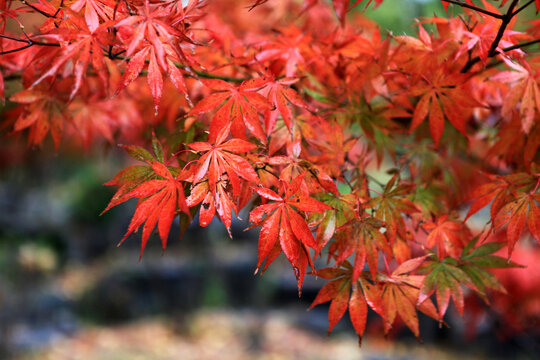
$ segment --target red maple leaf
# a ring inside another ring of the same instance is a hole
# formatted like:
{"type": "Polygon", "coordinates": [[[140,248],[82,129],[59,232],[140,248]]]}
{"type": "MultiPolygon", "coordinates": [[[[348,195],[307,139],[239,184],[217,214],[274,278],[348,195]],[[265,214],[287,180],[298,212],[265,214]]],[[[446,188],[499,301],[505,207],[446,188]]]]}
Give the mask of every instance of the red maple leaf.
{"type": "Polygon", "coordinates": [[[162,248],[165,249],[172,222],[180,210],[191,217],[185,198],[183,185],[173,175],[170,169],[160,161],[164,160],[162,147],[154,136],[153,141],[155,157],[143,148],[133,146],[125,147],[129,154],[138,160],[146,162],[149,166],[133,166],[121,172],[106,185],[115,185],[120,187],[103,213],[111,208],[132,198],[139,198],[137,206],[127,231],[120,243],[121,243],[132,233],[137,231],[144,222],[140,257],[153,230],[157,224],[162,244],[162,248]]]}
{"type": "MultiPolygon", "coordinates": [[[[162,95],[163,83],[162,71],[168,74],[174,86],[183,94],[187,94],[183,76],[175,62],[179,61],[193,63],[192,59],[186,55],[179,45],[183,42],[193,44],[192,40],[182,31],[171,25],[170,20],[171,10],[164,6],[155,8],[150,5],[149,1],[145,0],[144,6],[137,7],[139,14],[127,17],[117,23],[115,27],[127,32],[131,32],[126,50],[126,58],[130,58],[121,85],[115,92],[118,93],[136,79],[143,69],[146,60],[149,59],[147,80],[154,100],[155,111],[157,112],[162,95]],[[132,26],[136,24],[136,26],[132,31],[132,26]]],[[[176,20],[181,22],[186,16],[182,10],[180,19],[176,20]]]]}
{"type": "MultiPolygon", "coordinates": [[[[70,7],[73,11],[80,12],[84,7],[84,16],[89,29],[93,31],[99,27],[100,23],[100,19],[104,21],[111,20],[114,15],[116,5],[114,0],[77,0],[72,3],[70,7]]],[[[115,11],[118,11],[117,7],[115,11]]]]}
{"type": "Polygon", "coordinates": [[[443,133],[445,124],[445,117],[449,120],[452,125],[459,131],[466,136],[467,115],[467,109],[472,109],[476,102],[465,89],[464,85],[469,75],[457,73],[453,73],[447,69],[441,65],[429,70],[419,77],[423,79],[409,90],[409,94],[413,96],[421,96],[415,108],[411,125],[411,131],[415,130],[424,120],[429,115],[429,125],[431,134],[435,144],[438,145],[443,133]]]}
{"type": "Polygon", "coordinates": [[[267,97],[273,109],[265,111],[265,127],[267,135],[271,134],[275,125],[279,114],[280,114],[285,124],[289,130],[291,130],[292,124],[292,119],[293,115],[289,103],[300,107],[307,108],[307,105],[294,89],[289,86],[299,81],[295,78],[283,78],[278,80],[271,76],[270,76],[267,83],[259,92],[267,97]]]}
{"type": "Polygon", "coordinates": [[[510,257],[517,241],[518,241],[525,226],[527,224],[530,231],[534,238],[540,243],[540,210],[537,204],[540,200],[540,194],[536,194],[523,192],[518,195],[514,200],[504,205],[495,218],[494,227],[496,231],[507,224],[508,257],[510,257]]]}
{"type": "Polygon", "coordinates": [[[158,230],[161,240],[163,249],[165,249],[170,228],[173,220],[177,214],[177,207],[183,212],[189,215],[189,210],[186,204],[183,187],[181,183],[175,179],[165,165],[158,162],[152,162],[150,165],[152,169],[159,177],[158,179],[148,180],[131,191],[123,195],[123,199],[127,200],[131,198],[139,198],[135,212],[121,243],[132,233],[137,231],[140,226],[144,223],[142,236],[141,253],[141,257],[149,237],[156,224],[158,224],[158,230]]]}
{"type": "Polygon", "coordinates": [[[472,205],[468,213],[466,219],[493,201],[490,211],[493,228],[497,230],[507,224],[508,255],[511,256],[514,247],[521,234],[525,224],[528,224],[530,232],[537,241],[540,242],[540,211],[537,204],[540,200],[540,195],[536,194],[539,182],[537,175],[530,175],[526,173],[517,173],[504,176],[494,176],[492,181],[482,185],[474,190],[471,197],[476,199],[472,205]]]}
{"type": "Polygon", "coordinates": [[[387,232],[387,236],[392,244],[398,234],[405,239],[406,229],[404,220],[402,214],[410,214],[420,211],[406,196],[413,191],[415,185],[404,183],[400,184],[397,174],[387,183],[381,196],[371,199],[365,206],[376,209],[375,217],[384,221],[387,232]]]}
{"type": "Polygon", "coordinates": [[[389,331],[398,314],[408,328],[419,338],[419,331],[417,309],[429,316],[435,319],[439,318],[436,308],[430,299],[426,299],[422,303],[418,303],[420,292],[425,276],[407,274],[421,265],[426,257],[420,257],[404,262],[390,275],[379,274],[377,287],[380,289],[385,322],[384,321],[385,332],[389,331]]]}
{"type": "Polygon", "coordinates": [[[502,111],[502,116],[510,117],[511,113],[516,110],[516,105],[520,104],[519,109],[519,113],[522,119],[522,128],[524,133],[528,134],[535,123],[534,119],[540,111],[540,87],[538,83],[540,76],[540,72],[535,72],[525,63],[522,65],[516,63],[505,57],[502,57],[506,64],[515,71],[503,71],[490,78],[490,80],[497,81],[509,84],[510,88],[504,99],[502,111]]]}
{"type": "Polygon", "coordinates": [[[40,83],[47,77],[56,76],[64,67],[64,74],[72,73],[75,78],[75,82],[72,88],[70,99],[71,100],[79,90],[90,66],[94,69],[101,80],[104,86],[108,86],[108,79],[107,68],[104,58],[104,52],[103,48],[108,45],[108,29],[114,22],[110,21],[90,29],[82,17],[68,9],[63,10],[69,15],[68,25],[63,25],[60,34],[50,36],[53,38],[60,41],[62,45],[60,54],[55,56],[54,60],[48,68],[31,86],[34,86],[40,83]],[[73,33],[68,33],[67,28],[75,28],[77,31],[73,33]]]}
{"type": "Polygon", "coordinates": [[[449,255],[456,258],[460,256],[462,250],[465,245],[472,237],[470,232],[466,226],[462,221],[457,221],[449,218],[448,215],[443,215],[436,220],[436,222],[429,222],[423,225],[424,229],[431,230],[427,239],[427,246],[432,249],[437,246],[438,257],[443,258],[449,255]]]}
{"type": "Polygon", "coordinates": [[[215,186],[213,188],[209,188],[209,183],[205,181],[194,185],[191,189],[189,197],[186,200],[187,205],[191,207],[201,203],[201,206],[199,210],[199,222],[202,227],[205,227],[209,225],[217,211],[229,234],[232,237],[230,230],[232,219],[232,212],[238,213],[235,203],[231,200],[227,185],[227,179],[223,179],[216,182],[215,186]]]}
{"type": "Polygon", "coordinates": [[[197,142],[186,145],[192,149],[203,154],[195,165],[182,173],[181,177],[188,180],[194,184],[190,195],[187,200],[189,206],[194,206],[202,202],[200,221],[201,226],[207,226],[214,216],[216,208],[230,235],[230,229],[232,217],[232,210],[238,211],[227,193],[228,184],[231,184],[233,197],[239,197],[245,187],[242,183],[242,179],[253,184],[261,184],[257,174],[249,162],[242,157],[236,154],[249,152],[255,148],[253,144],[241,139],[233,139],[227,140],[231,125],[229,122],[219,133],[215,141],[207,142],[197,142]]]}
{"type": "Polygon", "coordinates": [[[299,289],[301,288],[308,262],[312,266],[308,247],[319,251],[318,245],[305,219],[299,212],[321,212],[332,207],[310,197],[301,195],[296,195],[303,180],[305,173],[301,173],[289,185],[282,181],[280,195],[269,189],[258,187],[253,188],[259,195],[265,199],[273,201],[272,203],[261,205],[250,212],[250,221],[256,226],[262,226],[259,241],[259,250],[257,268],[259,269],[264,259],[268,257],[278,241],[287,258],[295,270],[299,289]]]}
{"type": "Polygon", "coordinates": [[[364,268],[365,262],[369,263],[369,269],[374,279],[378,270],[379,249],[383,250],[390,257],[392,253],[385,235],[380,231],[384,224],[383,222],[362,212],[342,227],[338,229],[337,241],[332,244],[331,250],[337,252],[336,263],[341,263],[354,253],[354,258],[352,280],[356,282],[364,268]]]}
{"type": "Polygon", "coordinates": [[[248,152],[256,148],[255,144],[239,139],[231,139],[227,141],[231,125],[230,123],[221,129],[215,141],[208,142],[197,142],[186,145],[196,151],[203,154],[191,171],[193,175],[192,182],[196,184],[207,176],[210,190],[212,191],[223,174],[227,174],[228,178],[232,185],[235,195],[240,191],[239,177],[256,184],[261,183],[256,173],[248,161],[235,154],[248,152]]]}
{"type": "Polygon", "coordinates": [[[340,269],[336,267],[330,268],[325,268],[316,272],[317,276],[326,279],[333,279],[321,288],[313,302],[310,306],[310,309],[319,304],[326,302],[331,301],[328,316],[329,324],[328,333],[330,334],[335,325],[339,322],[348,308],[351,321],[359,338],[360,343],[365,330],[368,310],[368,306],[384,317],[380,289],[369,282],[365,278],[361,277],[356,281],[351,281],[352,272],[353,270],[351,265],[345,261],[340,269]]]}
{"type": "Polygon", "coordinates": [[[266,136],[262,127],[259,115],[259,111],[269,110],[270,106],[266,98],[257,92],[266,84],[266,79],[262,78],[247,80],[236,86],[228,83],[222,80],[214,79],[200,79],[206,86],[216,92],[198,102],[188,115],[195,115],[208,112],[214,109],[219,108],[213,117],[210,125],[209,142],[215,141],[222,130],[231,123],[230,129],[234,137],[242,139],[246,139],[246,128],[260,141],[266,145],[266,136]]]}
{"type": "Polygon", "coordinates": [[[291,27],[280,29],[280,32],[275,41],[266,41],[261,43],[262,50],[255,56],[255,61],[260,63],[271,62],[278,64],[278,69],[275,73],[279,75],[283,73],[287,77],[293,77],[303,69],[306,61],[304,57],[305,51],[308,47],[312,38],[296,27],[292,26],[291,27]]]}
{"type": "Polygon", "coordinates": [[[29,129],[28,145],[38,145],[42,142],[49,131],[50,131],[55,147],[58,148],[62,137],[65,109],[62,105],[61,101],[57,99],[51,94],[40,89],[39,90],[34,88],[21,91],[11,96],[10,100],[18,103],[25,104],[26,108],[20,115],[15,122],[13,130],[17,132],[25,129],[29,129]]]}

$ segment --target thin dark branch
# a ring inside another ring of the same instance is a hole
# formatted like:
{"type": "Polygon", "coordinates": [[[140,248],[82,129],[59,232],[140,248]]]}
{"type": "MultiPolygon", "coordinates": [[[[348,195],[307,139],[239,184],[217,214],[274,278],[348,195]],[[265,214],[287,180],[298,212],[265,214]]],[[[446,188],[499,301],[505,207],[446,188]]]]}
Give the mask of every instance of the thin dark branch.
{"type": "Polygon", "coordinates": [[[521,48],[540,43],[540,39],[535,39],[537,40],[532,40],[527,42],[519,43],[509,47],[502,49],[503,52],[506,52],[521,48]]]}
{"type": "Polygon", "coordinates": [[[492,12],[484,9],[477,6],[471,5],[462,1],[458,0],[442,0],[445,2],[451,3],[462,7],[471,9],[477,11],[477,12],[485,14],[495,18],[502,19],[503,15],[492,12]]]}
{"type": "Polygon", "coordinates": [[[130,15],[132,16],[136,15],[136,12],[133,11],[131,7],[127,1],[128,0],[124,0],[125,3],[127,8],[130,15]]]}
{"type": "Polygon", "coordinates": [[[62,46],[58,43],[48,43],[40,42],[32,40],[32,42],[31,40],[32,45],[47,46],[55,47],[59,47],[62,46]]]}
{"type": "Polygon", "coordinates": [[[120,50],[122,51],[117,52],[119,53],[113,54],[113,56],[115,59],[119,59],[121,55],[122,54],[126,52],[126,50],[120,50]]]}
{"type": "Polygon", "coordinates": [[[515,11],[512,13],[512,17],[516,16],[519,13],[530,5],[536,1],[534,0],[530,0],[530,1],[523,5],[515,11]]]}
{"type": "Polygon", "coordinates": [[[22,39],[2,34],[0,34],[0,38],[3,38],[8,39],[14,41],[26,43],[27,45],[14,49],[0,52],[0,55],[4,55],[7,54],[12,53],[26,49],[34,45],[59,47],[61,45],[57,43],[46,43],[38,41],[33,40],[25,33],[24,33],[27,38],[28,39],[22,39]]]}
{"type": "MultiPolygon", "coordinates": [[[[196,74],[199,78],[216,79],[221,80],[229,82],[240,83],[248,79],[246,78],[242,78],[234,77],[219,75],[193,69],[176,62],[173,62],[176,67],[184,70],[188,70],[186,76],[190,77],[194,77],[193,74],[189,74],[189,70],[196,74]]],[[[121,53],[115,55],[115,59],[124,60],[130,60],[130,58],[126,58],[121,56],[117,56],[121,53]]],[[[145,60],[145,63],[149,63],[149,60],[145,60]]]]}
{"type": "MultiPolygon", "coordinates": [[[[498,54],[497,49],[507,27],[510,23],[515,15],[514,14],[514,10],[518,4],[519,0],[513,0],[506,13],[501,18],[502,22],[499,28],[495,38],[491,45],[488,53],[488,57],[494,57],[498,54]]],[[[468,72],[476,63],[480,61],[480,59],[478,56],[474,58],[469,60],[464,67],[461,72],[464,73],[468,72]]],[[[448,1],[444,0],[442,1],[448,1]]]]}
{"type": "MultiPolygon", "coordinates": [[[[214,74],[198,70],[193,69],[189,69],[185,66],[179,63],[174,62],[174,65],[179,68],[185,70],[189,70],[193,73],[190,74],[189,72],[184,75],[187,77],[195,77],[211,79],[217,79],[229,82],[240,83],[248,79],[214,74]]],[[[60,44],[46,43],[41,43],[30,40],[30,42],[20,39],[16,38],[12,38],[8,36],[0,34],[0,37],[4,37],[9,38],[13,40],[27,43],[27,45],[23,47],[11,50],[4,52],[0,52],[0,55],[14,52],[22,50],[34,45],[56,46],[60,46],[60,44]]],[[[113,59],[124,60],[128,60],[131,58],[125,58],[120,55],[126,51],[124,49],[118,53],[113,55],[113,59]]],[[[20,77],[15,74],[11,74],[10,80],[18,79],[20,77]]],[[[145,75],[147,70],[142,70],[141,74],[145,75]]],[[[108,56],[108,52],[105,52],[104,56],[108,56]]],[[[149,63],[149,59],[144,62],[149,63]]]]}
{"type": "Polygon", "coordinates": [[[28,44],[22,47],[10,50],[0,52],[0,55],[3,55],[12,53],[23,50],[32,46],[34,44],[28,44]]]}
{"type": "Polygon", "coordinates": [[[497,48],[499,44],[500,40],[501,40],[508,25],[511,21],[513,17],[513,12],[519,1],[520,0],[514,0],[509,7],[507,13],[503,16],[501,25],[496,36],[496,37],[491,46],[488,55],[490,57],[494,57],[497,53],[497,48]]]}
{"type": "Polygon", "coordinates": [[[0,37],[3,38],[4,38],[15,41],[28,43],[28,41],[23,39],[17,38],[2,34],[0,34],[0,37]]]}
{"type": "Polygon", "coordinates": [[[49,14],[35,7],[34,5],[30,4],[25,0],[21,0],[21,2],[25,5],[29,7],[35,11],[46,17],[50,18],[54,18],[56,15],[57,14],[53,15],[49,14]]]}
{"type": "Polygon", "coordinates": [[[61,1],[57,10],[53,16],[55,19],[56,17],[59,13],[63,7],[64,3],[64,0],[61,0],[61,1]]]}
{"type": "Polygon", "coordinates": [[[19,42],[23,42],[26,43],[31,46],[34,45],[47,46],[60,47],[60,43],[46,43],[34,40],[30,38],[24,39],[17,38],[2,34],[0,34],[0,37],[19,42]]]}
{"type": "Polygon", "coordinates": [[[214,79],[223,80],[229,82],[241,83],[242,82],[248,79],[244,78],[241,78],[225,76],[213,74],[201,71],[195,70],[194,71],[198,77],[210,79],[214,79]]]}

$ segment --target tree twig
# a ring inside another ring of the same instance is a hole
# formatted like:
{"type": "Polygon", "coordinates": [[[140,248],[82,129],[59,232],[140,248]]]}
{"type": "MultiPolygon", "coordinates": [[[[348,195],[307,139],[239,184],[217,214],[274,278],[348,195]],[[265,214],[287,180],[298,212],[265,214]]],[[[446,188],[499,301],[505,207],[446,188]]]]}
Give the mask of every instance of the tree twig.
{"type": "Polygon", "coordinates": [[[27,45],[23,46],[19,48],[9,50],[0,52],[0,55],[4,55],[7,54],[12,53],[26,49],[34,45],[60,47],[60,44],[56,43],[46,43],[38,41],[33,40],[27,36],[25,32],[25,37],[26,35],[27,39],[22,39],[2,34],[0,34],[0,38],[3,38],[14,41],[26,43],[27,45]]]}
{"type": "Polygon", "coordinates": [[[517,15],[519,13],[530,5],[536,1],[534,0],[530,0],[530,1],[523,5],[515,11],[514,12],[512,15],[513,16],[517,15]]]}
{"type": "Polygon", "coordinates": [[[514,0],[509,7],[506,14],[502,17],[502,23],[492,44],[489,51],[488,56],[493,58],[497,53],[497,48],[499,44],[500,40],[501,40],[508,25],[511,21],[514,16],[513,12],[519,1],[520,0],[514,0]]]}
{"type": "MultiPolygon", "coordinates": [[[[497,54],[497,49],[507,27],[515,15],[514,10],[518,4],[519,0],[513,0],[506,13],[500,18],[502,21],[495,38],[490,47],[488,53],[488,57],[495,57],[497,54]]],[[[464,67],[461,72],[466,74],[477,62],[481,60],[478,56],[469,60],[464,67]]],[[[442,1],[448,1],[444,0],[442,1]]]]}
{"type": "Polygon", "coordinates": [[[56,17],[59,13],[63,7],[64,3],[64,0],[61,0],[61,1],[57,10],[53,16],[52,17],[56,18],[56,17]]]}
{"type": "Polygon", "coordinates": [[[442,1],[461,6],[462,7],[471,9],[480,13],[482,13],[490,16],[495,18],[502,19],[503,15],[492,12],[479,7],[474,5],[471,5],[462,1],[458,0],[442,0],[442,1]]]}
{"type": "Polygon", "coordinates": [[[51,18],[55,18],[58,13],[59,10],[53,15],[47,13],[35,7],[34,5],[30,4],[25,0],[21,0],[21,2],[25,5],[29,7],[35,11],[46,17],[51,18]]]}
{"type": "Polygon", "coordinates": [[[520,43],[519,43],[509,47],[505,48],[502,49],[503,52],[506,52],[521,48],[540,43],[540,39],[537,39],[526,42],[520,43]]]}

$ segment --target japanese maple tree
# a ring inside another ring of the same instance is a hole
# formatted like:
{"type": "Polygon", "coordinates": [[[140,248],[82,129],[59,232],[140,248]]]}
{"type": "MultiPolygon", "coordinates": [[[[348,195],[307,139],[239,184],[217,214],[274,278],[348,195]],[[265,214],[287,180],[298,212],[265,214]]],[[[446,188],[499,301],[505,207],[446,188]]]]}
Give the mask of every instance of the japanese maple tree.
{"type": "Polygon", "coordinates": [[[183,232],[197,215],[201,227],[218,218],[229,232],[234,217],[244,210],[253,228],[260,228],[257,272],[262,273],[282,252],[291,265],[300,290],[307,273],[328,280],[311,306],[329,301],[329,332],[348,311],[360,339],[365,331],[368,308],[380,316],[388,333],[398,317],[419,338],[418,310],[442,323],[451,300],[463,314],[465,293],[472,291],[487,302],[490,290],[505,291],[490,269],[516,267],[511,258],[517,243],[534,248],[540,240],[540,153],[540,21],[520,22],[523,10],[540,11],[540,0],[442,0],[446,13],[416,21],[417,36],[394,36],[351,9],[367,7],[373,1],[189,0],[0,0],[0,96],[7,106],[2,110],[2,126],[12,137],[24,137],[31,147],[51,140],[59,152],[64,141],[81,143],[85,148],[102,142],[135,144],[123,148],[140,163],[123,170],[107,184],[119,187],[106,210],[135,197],[139,201],[125,237],[142,229],[141,254],[155,227],[165,250],[172,222],[177,218],[183,232]],[[483,228],[468,219],[489,206],[489,218],[483,228]],[[151,152],[139,145],[151,137],[151,152]],[[506,247],[506,258],[493,254],[506,247]],[[23,25],[29,20],[40,23],[35,27],[23,25]]]}

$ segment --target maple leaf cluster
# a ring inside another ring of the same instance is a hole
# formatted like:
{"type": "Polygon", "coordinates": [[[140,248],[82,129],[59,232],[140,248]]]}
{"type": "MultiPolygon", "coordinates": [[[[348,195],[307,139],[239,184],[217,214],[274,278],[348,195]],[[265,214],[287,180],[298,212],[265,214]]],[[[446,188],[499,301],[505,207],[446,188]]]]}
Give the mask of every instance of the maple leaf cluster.
{"type": "Polygon", "coordinates": [[[263,273],[282,252],[291,265],[300,291],[307,272],[328,280],[311,306],[329,301],[329,331],[348,311],[359,338],[365,331],[368,307],[382,318],[387,333],[399,318],[419,338],[417,310],[443,323],[452,298],[459,313],[463,313],[465,293],[474,292],[487,302],[489,290],[505,291],[490,269],[519,266],[510,260],[516,242],[540,243],[540,154],[540,56],[535,56],[540,40],[539,21],[532,21],[524,32],[514,29],[524,9],[540,10],[540,1],[500,1],[497,6],[487,1],[442,1],[447,13],[417,20],[417,36],[382,34],[378,26],[356,12],[346,19],[347,12],[364,1],[332,1],[333,8],[318,0],[295,1],[107,0],[38,0],[21,3],[0,0],[0,98],[7,100],[1,127],[15,137],[25,136],[32,147],[46,143],[49,134],[57,150],[64,141],[80,141],[86,148],[97,141],[141,143],[153,128],[160,136],[152,135],[152,153],[137,145],[124,146],[127,153],[144,164],[129,166],[107,184],[119,187],[106,210],[135,197],[139,201],[124,239],[142,227],[141,254],[155,227],[165,249],[173,219],[178,218],[183,232],[196,216],[203,228],[218,218],[229,232],[234,218],[245,209],[252,227],[260,229],[256,272],[263,273]],[[43,21],[31,33],[22,25],[28,13],[40,15],[43,21]],[[483,229],[471,221],[481,209],[491,207],[483,229]],[[507,259],[493,254],[507,246],[507,259]],[[502,232],[504,241],[492,241],[492,234],[502,232]],[[319,258],[328,261],[326,269],[315,266],[319,258]]]}

